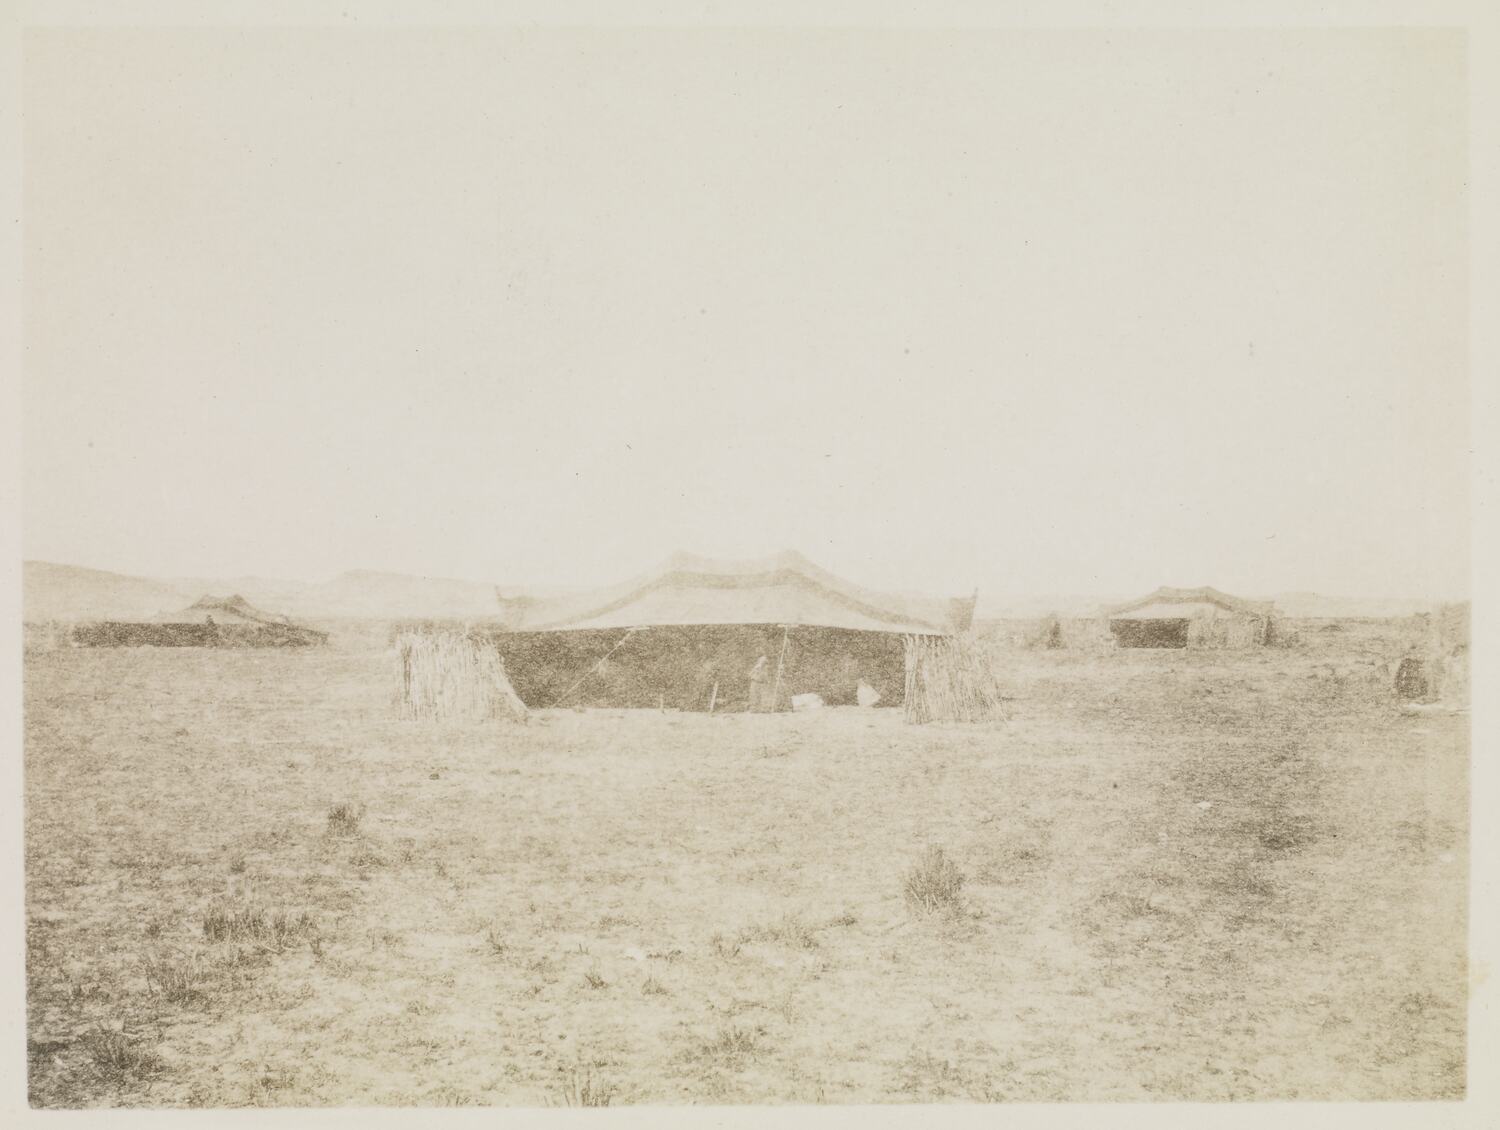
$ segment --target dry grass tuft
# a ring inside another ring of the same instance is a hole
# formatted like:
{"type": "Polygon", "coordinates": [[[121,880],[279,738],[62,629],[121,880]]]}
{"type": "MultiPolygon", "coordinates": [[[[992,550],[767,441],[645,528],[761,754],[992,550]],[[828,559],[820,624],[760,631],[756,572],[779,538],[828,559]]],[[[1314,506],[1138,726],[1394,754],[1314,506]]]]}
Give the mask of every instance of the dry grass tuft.
{"type": "Polygon", "coordinates": [[[399,714],[403,719],[421,721],[484,721],[496,719],[524,722],[529,714],[508,679],[501,656],[493,643],[455,632],[407,632],[397,636],[399,714]]]}
{"type": "Polygon", "coordinates": [[[143,1047],[122,1031],[96,1028],[84,1034],[80,1042],[96,1071],[118,1085],[139,1082],[159,1074],[163,1069],[163,1062],[155,1052],[143,1047]]]}
{"type": "Polygon", "coordinates": [[[715,932],[710,939],[710,947],[715,954],[722,958],[734,958],[740,954],[743,944],[743,940],[738,938],[731,939],[721,932],[715,932]]]}
{"type": "Polygon", "coordinates": [[[965,880],[958,868],[946,855],[941,847],[933,845],[926,849],[920,861],[910,869],[904,881],[903,894],[909,909],[918,914],[943,913],[957,913],[961,908],[961,891],[965,880]]]}
{"type": "Polygon", "coordinates": [[[761,1038],[764,1033],[761,1028],[751,1028],[736,1024],[722,1025],[713,1037],[704,1043],[701,1050],[706,1058],[732,1064],[737,1064],[747,1059],[755,1057],[761,1050],[761,1038]]]}
{"type": "Polygon", "coordinates": [[[203,935],[210,943],[243,942],[256,944],[279,953],[295,942],[312,937],[318,932],[314,920],[306,910],[295,916],[284,911],[269,913],[262,907],[251,905],[235,907],[223,902],[216,902],[205,911],[201,921],[203,935]]]}
{"type": "Polygon", "coordinates": [[[202,987],[206,972],[204,961],[198,955],[162,955],[143,959],[143,969],[149,993],[171,1003],[183,1005],[197,1003],[206,995],[202,987]]]}
{"type": "Polygon", "coordinates": [[[767,942],[780,944],[796,949],[810,950],[818,946],[817,931],[794,916],[788,915],[775,924],[749,927],[740,931],[736,938],[735,949],[736,954],[740,945],[753,942],[767,942]]]}
{"type": "Polygon", "coordinates": [[[596,1079],[590,1070],[573,1069],[567,1072],[559,1087],[559,1096],[564,1106],[571,1107],[609,1107],[617,1090],[611,1085],[596,1079]]]}
{"type": "Polygon", "coordinates": [[[496,922],[491,922],[484,928],[484,937],[487,948],[494,956],[505,956],[508,952],[510,947],[507,935],[496,922]]]}
{"type": "Polygon", "coordinates": [[[336,836],[350,836],[357,832],[364,813],[364,807],[350,802],[340,802],[331,806],[327,813],[327,825],[329,833],[336,836]]]}

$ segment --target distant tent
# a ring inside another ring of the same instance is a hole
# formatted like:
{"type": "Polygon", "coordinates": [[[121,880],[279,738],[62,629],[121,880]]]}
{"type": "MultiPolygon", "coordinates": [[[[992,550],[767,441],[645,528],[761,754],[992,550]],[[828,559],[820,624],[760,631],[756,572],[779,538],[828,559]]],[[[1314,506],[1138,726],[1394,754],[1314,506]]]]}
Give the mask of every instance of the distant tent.
{"type": "Polygon", "coordinates": [[[289,626],[291,622],[288,616],[263,612],[252,607],[242,596],[234,595],[223,598],[204,596],[186,609],[177,612],[160,614],[152,618],[152,623],[208,623],[270,624],[289,626]]]}
{"type": "Polygon", "coordinates": [[[1119,646],[1137,648],[1231,648],[1261,645],[1270,642],[1274,609],[1273,603],[1247,601],[1208,587],[1182,589],[1163,587],[1148,595],[1104,610],[1109,629],[1119,646]]]}
{"type": "Polygon", "coordinates": [[[205,596],[181,611],[159,614],[144,622],[120,622],[108,621],[78,626],[74,633],[74,642],[79,646],[240,647],[301,647],[327,643],[327,633],[295,625],[284,615],[265,613],[254,608],[239,595],[222,598],[205,596]]]}
{"type": "Polygon", "coordinates": [[[947,635],[968,630],[972,621],[975,598],[945,599],[888,593],[860,587],[829,573],[793,551],[749,561],[724,561],[679,553],[645,575],[609,588],[545,599],[500,599],[506,631],[496,636],[519,695],[530,705],[574,704],[673,707],[692,710],[749,710],[757,693],[769,696],[755,708],[785,709],[794,693],[817,693],[830,705],[855,704],[862,678],[890,705],[900,704],[904,677],[904,637],[947,635]]]}

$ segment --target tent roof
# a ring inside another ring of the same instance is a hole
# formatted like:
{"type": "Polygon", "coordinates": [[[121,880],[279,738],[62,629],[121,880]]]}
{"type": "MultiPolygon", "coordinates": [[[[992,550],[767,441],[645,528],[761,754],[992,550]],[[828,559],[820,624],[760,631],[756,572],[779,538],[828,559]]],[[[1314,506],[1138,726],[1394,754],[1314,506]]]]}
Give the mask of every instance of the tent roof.
{"type": "Polygon", "coordinates": [[[502,600],[510,631],[566,631],[658,626],[717,625],[798,625],[913,634],[946,634],[967,629],[973,617],[973,598],[950,600],[878,592],[858,587],[825,571],[797,553],[789,551],[768,558],[740,561],[717,560],[679,552],[648,574],[609,588],[555,598],[502,600]]]}
{"type": "Polygon", "coordinates": [[[263,612],[254,608],[239,595],[224,598],[204,596],[188,608],[177,612],[160,614],[152,618],[152,622],[181,624],[186,623],[206,623],[210,616],[217,624],[263,624],[290,626],[288,617],[263,612]]]}
{"type": "Polygon", "coordinates": [[[1160,619],[1183,618],[1226,612],[1243,615],[1268,616],[1273,612],[1274,603],[1248,601],[1206,586],[1197,588],[1177,588],[1163,587],[1143,597],[1105,609],[1105,615],[1110,618],[1135,619],[1160,619]]]}

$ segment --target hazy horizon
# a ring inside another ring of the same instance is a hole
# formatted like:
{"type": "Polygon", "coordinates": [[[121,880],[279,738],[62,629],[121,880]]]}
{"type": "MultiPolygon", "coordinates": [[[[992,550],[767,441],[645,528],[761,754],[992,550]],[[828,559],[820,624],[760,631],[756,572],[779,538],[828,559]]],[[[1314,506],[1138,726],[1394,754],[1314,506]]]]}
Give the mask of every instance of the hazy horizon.
{"type": "Polygon", "coordinates": [[[500,30],[380,32],[301,29],[30,30],[24,45],[24,556],[158,579],[252,576],[314,584],[353,569],[559,588],[603,585],[644,572],[675,550],[753,558],[793,546],[831,571],[874,588],[958,594],[1129,594],[1205,583],[1233,593],[1465,599],[1469,593],[1466,106],[1462,33],[1441,31],[1193,32],[500,30]]]}
{"type": "MultiPolygon", "coordinates": [[[[161,583],[252,581],[300,586],[327,584],[352,575],[373,575],[490,586],[502,589],[526,589],[541,590],[551,587],[583,590],[629,580],[631,576],[621,575],[596,585],[551,586],[522,579],[446,575],[430,572],[411,572],[354,566],[323,576],[307,577],[241,572],[222,574],[152,574],[128,573],[102,566],[27,558],[25,564],[75,568],[161,583]]],[[[1133,598],[1161,587],[1193,588],[1205,586],[1222,589],[1211,582],[1168,581],[1148,589],[1128,592],[1120,591],[1009,590],[973,585],[962,591],[942,592],[909,586],[894,586],[894,591],[922,592],[929,596],[965,597],[977,588],[980,606],[988,600],[1020,602],[1050,598],[1101,599],[1133,598]]],[[[1471,600],[1470,594],[1432,594],[1403,592],[1357,593],[1289,587],[1275,590],[1247,590],[1230,594],[1250,598],[1281,596],[1314,596],[1340,600],[1452,603],[1471,600]]],[[[662,564],[670,554],[664,554],[656,564],[662,564]]],[[[859,576],[844,578],[859,583],[859,576]]]]}

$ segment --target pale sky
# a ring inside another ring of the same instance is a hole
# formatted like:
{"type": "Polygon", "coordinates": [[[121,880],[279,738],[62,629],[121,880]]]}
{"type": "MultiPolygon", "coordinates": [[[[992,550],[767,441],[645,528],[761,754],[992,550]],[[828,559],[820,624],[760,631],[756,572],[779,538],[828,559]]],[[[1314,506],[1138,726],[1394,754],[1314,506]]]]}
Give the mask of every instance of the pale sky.
{"type": "Polygon", "coordinates": [[[154,576],[275,576],[316,580],[356,567],[529,584],[603,584],[635,574],[676,550],[753,557],[791,547],[862,584],[948,593],[1128,593],[1204,582],[1235,592],[1456,597],[1469,592],[1466,127],[1462,36],[1444,32],[384,31],[290,30],[31,32],[25,48],[24,555],[154,576]]]}

